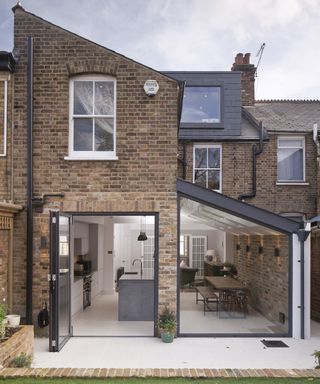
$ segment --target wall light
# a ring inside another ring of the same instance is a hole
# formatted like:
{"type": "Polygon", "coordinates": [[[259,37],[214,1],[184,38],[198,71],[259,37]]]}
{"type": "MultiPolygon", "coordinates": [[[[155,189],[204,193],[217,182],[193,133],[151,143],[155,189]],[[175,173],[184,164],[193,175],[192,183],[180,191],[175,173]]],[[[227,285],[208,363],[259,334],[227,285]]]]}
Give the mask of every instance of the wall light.
{"type": "Polygon", "coordinates": [[[275,257],[279,257],[280,255],[280,250],[277,246],[274,250],[274,255],[275,257]]]}
{"type": "Polygon", "coordinates": [[[263,253],[263,246],[261,245],[259,245],[258,250],[259,255],[262,255],[263,253]]]}

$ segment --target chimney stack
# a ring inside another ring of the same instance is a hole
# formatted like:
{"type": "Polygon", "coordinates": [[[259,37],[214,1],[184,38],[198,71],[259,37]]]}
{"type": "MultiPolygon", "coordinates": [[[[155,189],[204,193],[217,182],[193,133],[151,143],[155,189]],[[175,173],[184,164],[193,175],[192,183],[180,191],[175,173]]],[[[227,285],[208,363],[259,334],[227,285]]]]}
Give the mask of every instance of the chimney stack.
{"type": "Polygon", "coordinates": [[[242,54],[244,53],[238,53],[235,58],[234,62],[231,69],[233,71],[238,71],[242,72],[241,77],[241,100],[242,106],[250,106],[254,105],[255,99],[254,85],[255,79],[256,67],[252,64],[250,64],[250,53],[242,54]]]}

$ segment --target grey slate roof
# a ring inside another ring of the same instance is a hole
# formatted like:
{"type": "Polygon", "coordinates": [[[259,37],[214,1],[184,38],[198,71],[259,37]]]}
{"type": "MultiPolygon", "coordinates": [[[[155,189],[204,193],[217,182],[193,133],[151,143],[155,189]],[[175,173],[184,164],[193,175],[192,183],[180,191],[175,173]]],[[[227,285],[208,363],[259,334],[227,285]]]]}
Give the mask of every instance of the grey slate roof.
{"type": "Polygon", "coordinates": [[[261,120],[265,129],[270,132],[274,131],[291,132],[312,132],[314,123],[317,123],[320,128],[320,101],[300,101],[281,100],[277,101],[260,101],[256,102],[255,106],[249,106],[243,107],[253,115],[255,119],[259,121],[261,120]]]}

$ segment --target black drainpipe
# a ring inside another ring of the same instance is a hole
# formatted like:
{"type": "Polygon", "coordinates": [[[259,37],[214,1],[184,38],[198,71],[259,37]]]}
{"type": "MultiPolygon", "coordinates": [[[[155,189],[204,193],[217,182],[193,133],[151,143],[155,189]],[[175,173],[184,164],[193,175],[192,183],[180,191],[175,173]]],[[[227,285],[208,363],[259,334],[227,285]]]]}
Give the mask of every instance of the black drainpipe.
{"type": "Polygon", "coordinates": [[[255,197],[256,195],[256,157],[262,153],[263,151],[263,130],[262,123],[260,120],[259,127],[259,144],[258,146],[254,144],[252,147],[252,164],[253,162],[252,169],[252,190],[250,193],[246,194],[241,194],[238,196],[238,200],[242,201],[246,199],[255,197]]]}
{"type": "MultiPolygon", "coordinates": [[[[178,114],[179,127],[179,131],[180,131],[180,125],[181,117],[182,113],[183,103],[184,90],[186,85],[186,81],[181,81],[180,83],[181,89],[179,105],[178,114]]],[[[181,160],[179,156],[178,159],[183,167],[183,178],[185,181],[186,177],[186,169],[187,165],[186,154],[186,143],[184,139],[182,143],[183,147],[183,151],[182,158],[181,160]]],[[[179,133],[178,134],[178,139],[179,137],[179,133]]]]}
{"type": "Polygon", "coordinates": [[[178,157],[178,161],[182,164],[183,168],[183,173],[182,177],[185,181],[186,177],[186,169],[187,165],[186,154],[186,142],[183,140],[182,144],[183,148],[182,157],[181,159],[179,155],[178,157]]]}
{"type": "Polygon", "coordinates": [[[305,267],[304,265],[305,263],[304,244],[310,233],[310,231],[307,231],[303,228],[298,230],[297,234],[300,242],[300,297],[300,327],[301,325],[300,333],[301,339],[305,339],[305,297],[304,299],[305,293],[304,289],[305,281],[305,267]]]}
{"type": "Polygon", "coordinates": [[[26,324],[33,324],[32,307],[32,297],[33,275],[33,207],[32,203],[33,193],[33,161],[32,157],[33,151],[32,133],[33,129],[33,37],[28,37],[27,42],[28,45],[27,50],[28,54],[27,69],[27,260],[26,283],[26,324]]]}

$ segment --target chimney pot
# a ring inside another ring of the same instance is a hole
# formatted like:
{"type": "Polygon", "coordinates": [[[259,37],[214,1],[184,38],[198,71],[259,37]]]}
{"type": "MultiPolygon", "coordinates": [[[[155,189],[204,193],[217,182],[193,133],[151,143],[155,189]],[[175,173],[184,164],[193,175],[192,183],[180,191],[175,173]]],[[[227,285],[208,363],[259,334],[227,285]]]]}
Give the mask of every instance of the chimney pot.
{"type": "Polygon", "coordinates": [[[250,58],[251,54],[249,53],[247,53],[244,55],[243,64],[250,64],[250,58]]]}
{"type": "Polygon", "coordinates": [[[242,53],[238,53],[235,58],[235,64],[238,65],[242,65],[243,63],[243,55],[242,53]]]}

